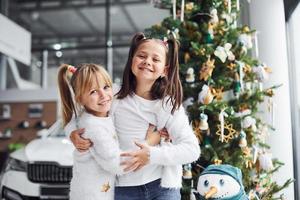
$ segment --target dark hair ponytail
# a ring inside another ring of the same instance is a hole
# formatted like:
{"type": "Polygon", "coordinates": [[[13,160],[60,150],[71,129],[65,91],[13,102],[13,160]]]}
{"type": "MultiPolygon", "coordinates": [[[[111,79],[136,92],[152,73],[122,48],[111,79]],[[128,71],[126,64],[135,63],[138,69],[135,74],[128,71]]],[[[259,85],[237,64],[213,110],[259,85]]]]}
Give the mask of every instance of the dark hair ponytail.
{"type": "Polygon", "coordinates": [[[168,42],[168,50],[169,48],[168,55],[168,72],[167,74],[168,84],[165,90],[165,94],[164,96],[165,98],[167,94],[169,97],[167,101],[171,101],[172,106],[173,104],[172,113],[174,113],[175,109],[178,109],[182,103],[183,94],[182,87],[179,74],[179,62],[178,57],[179,45],[178,41],[174,38],[170,38],[172,39],[168,39],[167,44],[168,42]]]}

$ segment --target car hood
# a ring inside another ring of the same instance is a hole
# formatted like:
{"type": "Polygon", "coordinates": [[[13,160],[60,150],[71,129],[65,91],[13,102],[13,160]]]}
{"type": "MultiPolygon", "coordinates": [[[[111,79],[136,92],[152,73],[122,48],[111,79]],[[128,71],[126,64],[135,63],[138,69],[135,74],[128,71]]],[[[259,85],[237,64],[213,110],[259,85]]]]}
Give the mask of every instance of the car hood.
{"type": "Polygon", "coordinates": [[[45,161],[48,162],[56,162],[60,164],[61,165],[68,166],[72,166],[73,164],[73,153],[74,147],[72,143],[67,139],[65,138],[61,138],[49,137],[47,138],[35,139],[25,146],[25,154],[29,162],[45,161]]]}

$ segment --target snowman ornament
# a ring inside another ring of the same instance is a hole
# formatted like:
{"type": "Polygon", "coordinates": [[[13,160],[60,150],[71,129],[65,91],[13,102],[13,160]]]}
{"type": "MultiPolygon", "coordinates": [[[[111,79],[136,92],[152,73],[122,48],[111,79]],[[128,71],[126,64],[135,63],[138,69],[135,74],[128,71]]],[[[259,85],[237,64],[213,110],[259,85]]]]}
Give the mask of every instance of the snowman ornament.
{"type": "Polygon", "coordinates": [[[199,177],[197,186],[197,190],[194,194],[197,200],[248,200],[248,197],[245,192],[242,183],[242,174],[240,169],[229,165],[210,165],[203,171],[199,177]]]}

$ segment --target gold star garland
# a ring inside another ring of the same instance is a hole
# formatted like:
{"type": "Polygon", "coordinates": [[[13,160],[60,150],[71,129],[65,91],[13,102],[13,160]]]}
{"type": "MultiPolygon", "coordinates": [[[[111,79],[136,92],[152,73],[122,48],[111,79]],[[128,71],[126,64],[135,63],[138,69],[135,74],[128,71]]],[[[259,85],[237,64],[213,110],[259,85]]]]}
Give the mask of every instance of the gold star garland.
{"type": "Polygon", "coordinates": [[[192,125],[194,133],[198,139],[200,145],[203,141],[203,137],[200,129],[200,122],[197,120],[196,120],[192,122],[192,125]]]}
{"type": "Polygon", "coordinates": [[[203,62],[202,67],[199,73],[199,79],[202,80],[202,79],[206,81],[207,81],[210,76],[212,76],[213,69],[215,68],[214,62],[216,61],[213,58],[212,61],[209,57],[208,59],[204,64],[203,62]]]}
{"type": "Polygon", "coordinates": [[[214,159],[214,164],[217,165],[221,165],[222,164],[222,160],[216,159],[214,159]]]}

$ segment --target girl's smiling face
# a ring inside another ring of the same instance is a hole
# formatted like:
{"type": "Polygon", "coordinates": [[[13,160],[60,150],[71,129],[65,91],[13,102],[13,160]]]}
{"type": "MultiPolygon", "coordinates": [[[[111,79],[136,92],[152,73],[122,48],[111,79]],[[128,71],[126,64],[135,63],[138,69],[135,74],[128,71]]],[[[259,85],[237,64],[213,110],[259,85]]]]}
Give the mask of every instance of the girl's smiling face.
{"type": "Polygon", "coordinates": [[[81,104],[85,107],[86,111],[96,116],[101,117],[106,117],[110,109],[113,97],[113,94],[111,86],[103,81],[101,76],[100,80],[97,79],[99,78],[94,78],[90,88],[84,92],[81,98],[81,104]]]}
{"type": "Polygon", "coordinates": [[[161,42],[151,39],[142,43],[138,48],[135,53],[133,57],[131,71],[132,69],[132,72],[135,76],[137,81],[146,83],[147,82],[154,83],[156,79],[160,78],[158,77],[163,77],[167,75],[166,56],[166,48],[163,43],[159,44],[161,42]]]}

